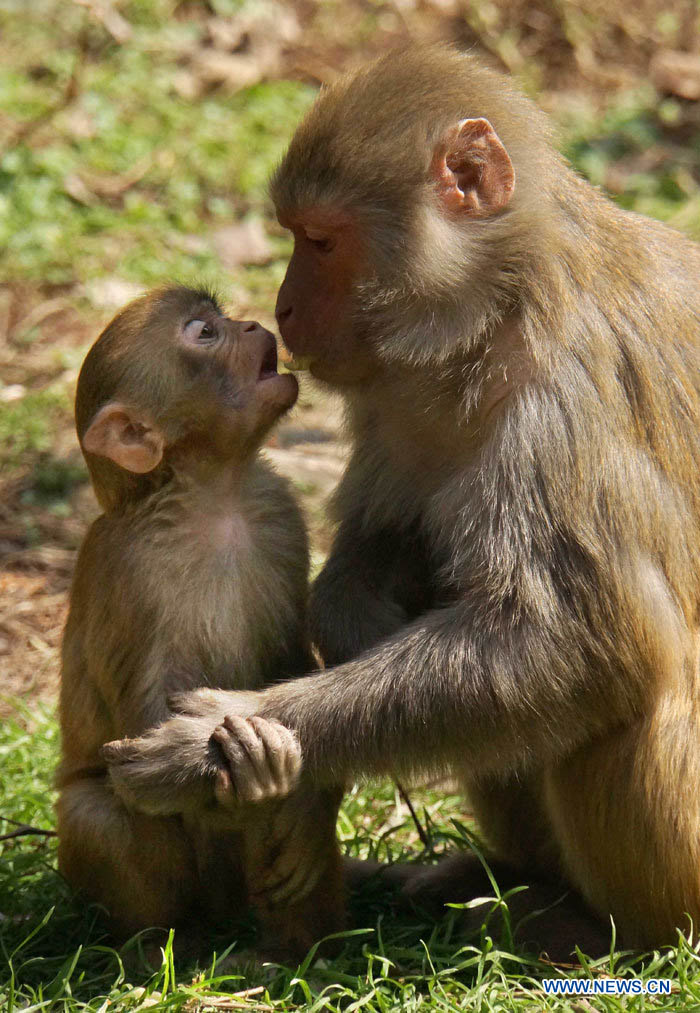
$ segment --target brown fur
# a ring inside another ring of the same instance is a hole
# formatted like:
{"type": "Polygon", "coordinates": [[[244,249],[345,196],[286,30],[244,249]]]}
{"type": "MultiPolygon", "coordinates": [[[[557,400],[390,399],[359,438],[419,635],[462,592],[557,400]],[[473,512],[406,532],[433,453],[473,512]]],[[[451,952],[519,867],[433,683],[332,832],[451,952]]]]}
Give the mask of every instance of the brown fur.
{"type": "MultiPolygon", "coordinates": [[[[121,784],[118,772],[129,764],[140,740],[113,743],[106,752],[115,761],[109,778],[102,748],[110,740],[142,735],[171,717],[171,695],[200,686],[254,689],[307,669],[311,663],[306,627],[308,549],[303,520],[287,486],[256,453],[263,433],[297,396],[294,380],[281,376],[257,384],[262,329],[230,323],[220,350],[182,350],[179,336],[186,321],[199,315],[223,321],[208,294],[170,288],[142,299],[118,315],[90,352],[79,379],[76,413],[81,444],[103,405],[116,401],[129,406],[164,436],[164,459],[151,473],[134,475],[105,458],[86,453],[104,514],[89,529],[77,562],[64,641],[61,698],[63,753],[58,778],[59,866],[72,885],[107,907],[117,934],[128,934],[145,927],[222,922],[233,927],[253,896],[263,918],[273,955],[298,956],[322,935],[342,926],[342,888],[334,828],[340,792],[299,789],[288,801],[253,807],[239,799],[263,796],[263,787],[227,781],[225,757],[209,736],[224,714],[207,723],[204,756],[199,733],[197,768],[186,778],[188,740],[169,741],[150,762],[147,784],[121,784]],[[307,872],[280,903],[270,903],[266,888],[276,885],[275,873],[307,872]],[[303,835],[289,822],[289,807],[308,813],[303,835]]],[[[268,754],[284,768],[284,750],[294,743],[267,728],[268,754]]],[[[293,780],[282,772],[283,794],[293,780]]]]}
{"type": "MultiPolygon", "coordinates": [[[[312,621],[323,656],[357,660],[266,694],[263,710],[299,731],[307,772],[323,777],[447,768],[461,774],[496,854],[547,874],[554,854],[565,876],[602,916],[611,912],[626,944],[672,943],[676,927],[700,922],[700,734],[698,634],[700,595],[700,250],[681,235],[617,208],[573,173],[552,149],[544,117],[506,82],[470,57],[425,48],[393,54],[324,92],[293,140],[271,189],[284,218],[303,221],[307,207],[339,207],[360,225],[367,254],[350,298],[350,324],[372,352],[363,385],[344,387],[340,369],[329,381],[345,392],[355,449],[334,503],[339,536],[313,592],[312,621]],[[481,115],[490,121],[512,159],[516,181],[512,202],[501,216],[462,220],[440,213],[428,171],[434,146],[454,121],[481,115]],[[416,617],[402,607],[376,543],[387,541],[410,554],[419,531],[432,606],[416,617]],[[527,816],[515,800],[528,789],[527,816]]],[[[321,377],[332,336],[292,329],[288,328],[321,377]]],[[[313,316],[319,307],[283,287],[278,307],[313,316]]]]}
{"type": "MultiPolygon", "coordinates": [[[[449,771],[462,779],[494,854],[534,876],[563,876],[604,920],[611,913],[625,945],[656,946],[674,941],[676,928],[700,923],[700,248],[662,225],[623,211],[574,174],[552,147],[545,117],[506,81],[466,55],[424,47],[399,50],[325,90],[299,128],[271,185],[280,220],[294,232],[295,249],[276,307],[282,336],[294,353],[311,357],[311,372],[344,395],[354,450],[332,506],[339,529],[329,558],[312,591],[311,618],[315,642],[332,669],[263,692],[259,712],[297,730],[306,771],[319,784],[356,776],[449,771]],[[486,118],[513,165],[514,191],[489,200],[494,173],[475,171],[498,147],[450,152],[445,165],[476,191],[463,204],[440,157],[462,122],[486,118]],[[472,213],[499,203],[497,214],[472,213]]],[[[443,899],[462,900],[460,876],[440,873],[443,899]]]]}

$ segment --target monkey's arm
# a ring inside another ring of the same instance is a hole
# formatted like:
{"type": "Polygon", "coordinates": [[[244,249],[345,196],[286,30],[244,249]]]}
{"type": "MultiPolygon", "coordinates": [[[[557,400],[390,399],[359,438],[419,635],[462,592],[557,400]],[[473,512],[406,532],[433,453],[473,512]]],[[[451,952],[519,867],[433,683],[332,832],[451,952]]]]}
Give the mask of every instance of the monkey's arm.
{"type": "Polygon", "coordinates": [[[310,598],[310,619],[311,635],[326,665],[338,664],[355,657],[402,627],[408,619],[407,611],[394,595],[395,583],[392,578],[398,561],[399,548],[397,535],[384,530],[368,534],[363,532],[359,519],[350,517],[340,525],[328,560],[312,586],[310,598]]]}
{"type": "Polygon", "coordinates": [[[474,766],[485,774],[514,769],[522,764],[566,753],[630,713],[630,703],[640,706],[641,693],[636,701],[629,701],[630,685],[623,691],[616,684],[612,667],[587,653],[573,623],[554,631],[525,621],[509,629],[505,615],[500,628],[495,631],[491,622],[480,624],[474,613],[458,606],[428,614],[359,659],[315,675],[268,689],[261,696],[260,715],[275,718],[296,731],[301,743],[305,772],[319,782],[366,776],[444,770],[457,760],[474,766]]]}
{"type": "Polygon", "coordinates": [[[356,659],[321,673],[264,690],[258,714],[276,719],[298,732],[305,768],[317,782],[368,775],[443,769],[465,763],[487,776],[565,755],[606,730],[633,722],[646,711],[658,680],[676,680],[690,651],[690,634],[673,587],[659,564],[649,535],[648,510],[658,513],[656,530],[677,547],[684,546],[682,490],[665,483],[649,457],[633,445],[612,440],[605,422],[592,412],[584,430],[562,394],[527,390],[500,422],[500,446],[488,445],[484,463],[454,483],[455,502],[442,508],[453,557],[445,593],[451,604],[428,611],[356,659]],[[579,476],[594,474],[597,481],[585,485],[579,476]],[[625,505],[624,524],[614,513],[625,505]],[[630,485],[638,490],[633,501],[626,492],[630,485]]]}
{"type": "Polygon", "coordinates": [[[202,690],[179,695],[179,704],[187,713],[177,714],[136,739],[123,739],[108,743],[102,749],[114,790],[130,807],[153,816],[196,811],[215,822],[220,816],[228,826],[245,819],[243,804],[287,795],[296,783],[300,767],[300,753],[297,740],[291,732],[277,723],[254,717],[245,720],[240,714],[251,714],[255,694],[239,693],[233,700],[223,691],[202,690]],[[221,696],[226,697],[226,707],[221,704],[221,696]]]}
{"type": "MultiPolygon", "coordinates": [[[[480,519],[481,530],[492,530],[489,561],[470,556],[459,601],[424,614],[353,661],[310,676],[273,686],[259,694],[257,714],[295,729],[300,739],[305,769],[316,783],[343,782],[355,775],[436,771],[466,763],[485,774],[506,772],[561,756],[605,730],[634,721],[645,709],[653,680],[680,669],[685,636],[682,621],[663,573],[639,550],[633,528],[627,545],[600,556],[587,555],[582,543],[558,535],[551,519],[543,521],[540,533],[531,525],[529,541],[519,543],[519,489],[509,501],[501,489],[503,506],[500,518],[480,519]],[[616,635],[611,637],[610,616],[615,615],[616,635]]],[[[251,706],[251,697],[222,691],[213,695],[224,714],[230,707],[251,706]]],[[[479,496],[479,503],[491,504],[489,496],[479,496]]]]}
{"type": "MultiPolygon", "coordinates": [[[[260,694],[258,714],[295,730],[300,739],[305,769],[317,783],[344,782],[352,776],[439,770],[468,763],[485,775],[511,771],[569,753],[580,744],[612,728],[630,724],[646,711],[653,686],[661,679],[676,679],[688,651],[689,634],[672,590],[646,536],[649,504],[664,515],[656,529],[682,547],[684,512],[673,498],[684,494],[665,483],[662,498],[653,462],[629,445],[612,442],[603,422],[593,414],[585,430],[579,431],[563,395],[527,391],[500,427],[501,446],[489,445],[483,467],[473,467],[453,485],[457,500],[443,506],[453,560],[444,591],[451,605],[429,610],[356,659],[318,674],[268,688],[260,694]],[[610,503],[627,505],[624,525],[611,521],[610,503]],[[639,491],[632,506],[624,490],[631,482],[639,491]],[[581,485],[580,474],[596,474],[592,487],[581,485]]],[[[235,705],[237,694],[221,695],[235,705]]]]}
{"type": "Polygon", "coordinates": [[[217,777],[224,765],[218,746],[210,737],[215,723],[206,717],[187,717],[175,715],[137,738],[125,738],[106,743],[100,751],[106,763],[110,782],[114,791],[130,808],[152,816],[164,816],[196,810],[215,810],[217,803],[216,793],[217,777]]]}
{"type": "MultiPolygon", "coordinates": [[[[112,789],[130,809],[153,816],[165,816],[195,810],[214,813],[217,807],[216,786],[218,773],[226,766],[217,744],[209,739],[217,721],[207,710],[195,718],[186,719],[173,713],[170,700],[180,687],[205,682],[205,676],[182,666],[167,649],[167,645],[154,641],[147,656],[129,658],[131,669],[120,672],[122,682],[106,681],[101,688],[111,717],[110,728],[112,740],[101,745],[100,754],[106,765],[112,789]]],[[[241,693],[239,706],[245,706],[245,694],[241,693]]]]}
{"type": "MultiPolygon", "coordinates": [[[[300,739],[305,771],[319,785],[341,782],[353,776],[442,771],[456,764],[470,764],[482,774],[497,774],[565,755],[592,737],[633,720],[643,712],[653,676],[679,665],[683,632],[662,574],[640,566],[619,566],[617,600],[588,573],[580,572],[568,587],[557,588],[553,576],[548,590],[541,558],[519,576],[520,594],[528,586],[539,592],[519,608],[511,596],[504,596],[498,606],[475,587],[468,598],[424,615],[354,661],[253,694],[206,690],[202,707],[247,712],[258,702],[258,714],[294,729],[300,739]],[[614,601],[621,634],[618,642],[611,639],[598,601],[614,601]],[[626,628],[637,630],[640,640],[621,636],[626,628]],[[650,664],[648,652],[649,643],[657,644],[650,664]]],[[[186,694],[193,706],[181,725],[167,724],[169,743],[181,735],[200,755],[208,746],[205,736],[214,716],[196,716],[198,693],[186,694]]],[[[227,759],[235,780],[238,763],[235,742],[227,759]]]]}

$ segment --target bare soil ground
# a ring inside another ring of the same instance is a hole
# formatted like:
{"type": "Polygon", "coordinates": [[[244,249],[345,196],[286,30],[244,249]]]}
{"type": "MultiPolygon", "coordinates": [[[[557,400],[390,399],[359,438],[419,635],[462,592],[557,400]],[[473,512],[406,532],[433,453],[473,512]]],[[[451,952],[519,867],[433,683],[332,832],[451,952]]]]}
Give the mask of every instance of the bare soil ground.
{"type": "MultiPolygon", "coordinates": [[[[22,481],[3,488],[5,502],[0,503],[0,715],[12,713],[18,701],[53,700],[57,692],[61,637],[67,611],[67,599],[77,546],[87,525],[99,511],[90,487],[84,484],[71,496],[71,517],[58,519],[47,510],[22,510],[22,481]],[[24,532],[29,517],[39,534],[40,543],[29,547],[24,532]]],[[[324,518],[324,506],[344,468],[346,447],[341,435],[341,415],[338,402],[313,390],[309,378],[302,378],[299,403],[269,439],[264,452],[278,470],[291,480],[304,509],[312,543],[312,566],[318,566],[329,547],[329,530],[324,518]]],[[[75,459],[78,450],[70,450],[69,456],[75,459]]]]}

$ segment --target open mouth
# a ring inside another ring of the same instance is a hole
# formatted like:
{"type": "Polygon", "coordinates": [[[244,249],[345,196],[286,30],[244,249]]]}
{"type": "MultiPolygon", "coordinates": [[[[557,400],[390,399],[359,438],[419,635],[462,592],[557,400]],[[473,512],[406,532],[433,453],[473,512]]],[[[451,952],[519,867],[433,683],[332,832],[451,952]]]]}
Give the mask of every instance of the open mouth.
{"type": "Polygon", "coordinates": [[[262,381],[278,375],[277,372],[278,358],[276,345],[273,343],[267,350],[264,355],[261,365],[259,376],[259,380],[262,381]]]}

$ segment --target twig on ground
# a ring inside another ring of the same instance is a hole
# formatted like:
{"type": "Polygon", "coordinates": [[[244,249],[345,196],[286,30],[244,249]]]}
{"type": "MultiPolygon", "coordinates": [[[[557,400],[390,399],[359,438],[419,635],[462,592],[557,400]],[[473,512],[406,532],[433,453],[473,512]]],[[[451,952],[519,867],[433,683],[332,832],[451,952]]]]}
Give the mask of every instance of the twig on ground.
{"type": "Polygon", "coordinates": [[[35,835],[39,836],[52,837],[57,836],[56,831],[48,829],[38,828],[1,815],[0,820],[14,825],[16,829],[5,834],[0,835],[0,842],[25,836],[35,835]]]}
{"type": "Polygon", "coordinates": [[[256,986],[224,996],[204,996],[191,999],[186,1003],[185,1010],[242,1010],[273,1011],[273,1007],[267,1004],[256,1002],[252,1004],[246,1000],[254,998],[264,992],[264,986],[256,986]]]}
{"type": "Polygon", "coordinates": [[[408,808],[414,823],[421,842],[426,850],[430,850],[430,842],[428,836],[419,819],[407,792],[400,781],[396,780],[395,782],[400,796],[408,808]]]}
{"type": "Polygon", "coordinates": [[[118,44],[123,45],[131,39],[133,32],[131,25],[108,0],[74,0],[75,3],[87,9],[95,19],[99,22],[118,44]]]}
{"type": "Polygon", "coordinates": [[[7,331],[7,341],[12,342],[21,340],[27,333],[53,315],[63,311],[71,306],[71,301],[62,295],[42,302],[37,305],[15,325],[7,331]]]}
{"type": "Polygon", "coordinates": [[[71,73],[66,85],[56,101],[33,119],[19,124],[3,142],[2,149],[8,151],[22,143],[26,143],[39,128],[73,103],[80,93],[80,88],[85,61],[89,50],[89,23],[86,19],[77,37],[76,52],[71,73]]]}

